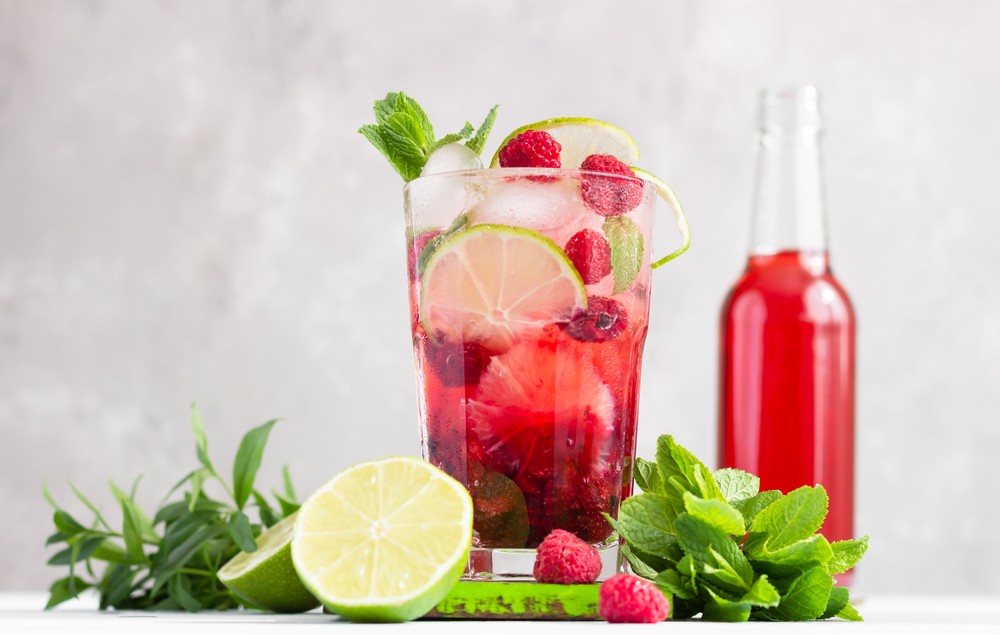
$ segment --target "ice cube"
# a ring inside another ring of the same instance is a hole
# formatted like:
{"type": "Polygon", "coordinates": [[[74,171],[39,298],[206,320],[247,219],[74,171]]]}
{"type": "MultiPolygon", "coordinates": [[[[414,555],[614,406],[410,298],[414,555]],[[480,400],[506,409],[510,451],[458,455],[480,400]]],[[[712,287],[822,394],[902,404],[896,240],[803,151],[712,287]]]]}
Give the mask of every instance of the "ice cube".
{"type": "Polygon", "coordinates": [[[554,181],[525,178],[516,178],[497,183],[484,194],[483,198],[470,212],[470,223],[475,224],[495,224],[520,227],[535,230],[552,239],[562,249],[571,236],[582,229],[588,228],[600,231],[605,219],[592,211],[583,202],[580,195],[580,181],[572,178],[560,178],[554,181]]]}
{"type": "Polygon", "coordinates": [[[446,172],[483,169],[483,164],[479,156],[470,149],[459,143],[451,143],[443,146],[430,154],[421,172],[421,177],[446,172]]]}

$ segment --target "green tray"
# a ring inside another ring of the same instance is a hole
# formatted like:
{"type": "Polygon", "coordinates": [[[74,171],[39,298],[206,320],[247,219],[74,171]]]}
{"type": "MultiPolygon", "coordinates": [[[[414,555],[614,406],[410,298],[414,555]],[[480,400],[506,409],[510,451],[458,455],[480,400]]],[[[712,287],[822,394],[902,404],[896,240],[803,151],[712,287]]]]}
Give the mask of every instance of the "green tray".
{"type": "Polygon", "coordinates": [[[541,584],[525,582],[459,582],[444,600],[426,615],[424,619],[482,619],[517,620],[598,620],[599,584],[572,585],[541,584]]]}

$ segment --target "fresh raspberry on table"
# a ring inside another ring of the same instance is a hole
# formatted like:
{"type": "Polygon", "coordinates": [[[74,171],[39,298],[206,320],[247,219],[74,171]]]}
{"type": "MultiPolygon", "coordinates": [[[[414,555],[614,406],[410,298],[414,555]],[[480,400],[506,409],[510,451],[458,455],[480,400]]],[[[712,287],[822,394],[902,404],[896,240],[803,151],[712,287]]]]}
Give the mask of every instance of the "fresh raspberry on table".
{"type": "Polygon", "coordinates": [[[599,594],[599,616],[610,623],[657,623],[667,618],[670,611],[669,601],[656,585],[649,581],[632,575],[619,574],[609,578],[602,583],[599,594]]]}
{"type": "Polygon", "coordinates": [[[604,343],[615,339],[628,327],[628,317],[624,306],[616,300],[601,296],[589,296],[588,301],[588,309],[574,317],[565,327],[565,333],[577,341],[588,343],[604,343]]]}
{"type": "Polygon", "coordinates": [[[583,175],[582,196],[589,207],[602,216],[613,217],[622,215],[637,207],[642,200],[644,191],[644,182],[635,177],[627,165],[612,155],[595,154],[587,157],[580,166],[580,170],[618,175],[618,176],[602,176],[594,174],[583,175]]]}
{"type": "Polygon", "coordinates": [[[561,163],[560,155],[562,147],[548,132],[532,130],[529,129],[510,140],[501,150],[499,156],[500,166],[504,168],[561,168],[561,163]]]}
{"type": "Polygon", "coordinates": [[[599,232],[592,229],[583,229],[572,236],[565,245],[564,251],[582,277],[584,284],[595,284],[611,273],[611,252],[608,240],[599,232]]]}
{"type": "Polygon", "coordinates": [[[602,565],[598,551],[572,533],[557,528],[547,536],[538,547],[533,572],[535,578],[539,583],[560,584],[589,584],[594,582],[600,574],[602,565]]]}

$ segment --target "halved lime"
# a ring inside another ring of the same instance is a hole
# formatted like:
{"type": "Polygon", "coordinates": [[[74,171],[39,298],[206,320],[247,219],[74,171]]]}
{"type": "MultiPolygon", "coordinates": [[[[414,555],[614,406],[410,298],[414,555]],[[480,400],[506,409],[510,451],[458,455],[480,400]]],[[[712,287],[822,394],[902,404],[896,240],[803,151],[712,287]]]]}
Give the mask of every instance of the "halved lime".
{"type": "Polygon", "coordinates": [[[587,294],[581,276],[561,248],[548,238],[535,231],[516,227],[484,224],[475,226],[454,235],[438,247],[426,266],[421,289],[420,317],[424,328],[431,337],[463,342],[477,342],[494,352],[505,352],[525,334],[537,331],[554,322],[566,321],[587,308],[587,294]]]}
{"type": "Polygon", "coordinates": [[[675,216],[676,226],[682,237],[682,245],[677,250],[651,264],[654,269],[678,257],[689,248],[691,240],[690,227],[678,199],[670,187],[662,180],[649,172],[637,167],[630,167],[634,174],[638,177],[651,182],[656,186],[659,195],[668,205],[675,216]]]}
{"type": "Polygon", "coordinates": [[[439,603],[457,582],[466,566],[472,535],[473,503],[465,487],[427,462],[411,457],[395,457],[362,463],[344,471],[316,491],[301,507],[292,544],[292,558],[302,582],[332,611],[353,621],[374,622],[402,622],[420,617],[439,603]]]}
{"type": "Polygon", "coordinates": [[[500,150],[514,137],[529,129],[548,132],[562,146],[561,155],[561,166],[565,169],[578,169],[586,157],[592,154],[611,154],[629,166],[639,158],[639,150],[633,139],[622,129],[602,121],[588,118],[572,117],[561,117],[546,120],[520,127],[505,138],[491,161],[491,168],[500,167],[499,156],[500,150]]]}
{"type": "Polygon", "coordinates": [[[316,607],[321,603],[303,586],[292,563],[290,545],[296,520],[296,512],[285,518],[257,538],[257,551],[251,553],[241,552],[227,563],[218,573],[219,579],[236,595],[254,605],[277,612],[286,613],[304,612],[316,607]]]}

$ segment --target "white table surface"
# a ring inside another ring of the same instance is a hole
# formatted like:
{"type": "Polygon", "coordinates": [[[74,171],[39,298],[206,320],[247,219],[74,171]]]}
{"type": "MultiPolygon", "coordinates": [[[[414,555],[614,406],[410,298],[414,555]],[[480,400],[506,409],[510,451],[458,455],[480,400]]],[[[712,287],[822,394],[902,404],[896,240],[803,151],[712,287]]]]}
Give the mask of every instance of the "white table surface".
{"type": "Polygon", "coordinates": [[[452,621],[418,621],[403,625],[352,624],[318,612],[287,616],[253,611],[213,611],[194,614],[97,611],[95,596],[69,602],[53,611],[42,612],[48,594],[36,592],[0,592],[0,634],[9,635],[20,633],[106,633],[165,633],[182,632],[186,635],[249,635],[254,633],[315,632],[345,629],[370,633],[392,629],[398,634],[402,629],[414,634],[451,633],[458,635],[509,635],[514,628],[519,635],[526,632],[556,634],[605,629],[639,628],[667,633],[709,635],[719,633],[833,633],[939,633],[946,635],[973,633],[1000,635],[1000,597],[944,597],[880,596],[863,599],[857,607],[865,618],[865,623],[850,623],[837,620],[803,623],[760,623],[726,624],[694,621],[661,623],[657,625],[612,625],[600,622],[452,621]]]}

